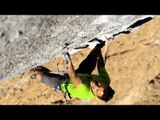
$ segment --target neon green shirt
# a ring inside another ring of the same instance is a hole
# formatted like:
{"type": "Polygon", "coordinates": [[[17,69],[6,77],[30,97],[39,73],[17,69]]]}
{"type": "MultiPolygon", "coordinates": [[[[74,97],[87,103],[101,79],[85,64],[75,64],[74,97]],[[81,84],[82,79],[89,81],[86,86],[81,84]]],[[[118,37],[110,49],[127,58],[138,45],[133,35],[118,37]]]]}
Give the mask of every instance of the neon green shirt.
{"type": "MultiPolygon", "coordinates": [[[[93,94],[93,93],[90,87],[90,83],[92,79],[93,80],[103,82],[107,85],[111,84],[110,83],[110,80],[108,75],[105,69],[106,68],[101,68],[99,72],[99,75],[94,75],[93,73],[90,77],[88,74],[84,74],[78,73],[78,75],[81,79],[82,81],[81,85],[76,88],[70,79],[68,86],[67,87],[67,88],[69,92],[71,97],[83,99],[89,99],[97,97],[93,94]]],[[[63,92],[66,92],[65,85],[65,81],[61,84],[61,88],[63,92]]]]}

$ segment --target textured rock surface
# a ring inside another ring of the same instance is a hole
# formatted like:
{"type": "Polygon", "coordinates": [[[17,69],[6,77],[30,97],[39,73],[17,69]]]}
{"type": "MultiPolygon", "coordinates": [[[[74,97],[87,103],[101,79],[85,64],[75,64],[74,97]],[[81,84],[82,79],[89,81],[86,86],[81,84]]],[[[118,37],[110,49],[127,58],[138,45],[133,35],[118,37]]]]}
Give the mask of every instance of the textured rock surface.
{"type": "MultiPolygon", "coordinates": [[[[106,104],[104,105],[110,104],[114,105],[121,104],[128,104],[132,105],[134,104],[139,105],[143,104],[148,105],[160,105],[160,17],[157,17],[147,23],[146,23],[141,26],[136,30],[131,33],[122,35],[115,38],[110,44],[109,51],[108,50],[109,55],[107,61],[106,68],[111,79],[111,87],[115,90],[115,94],[113,98],[109,101],[105,103],[97,98],[89,101],[82,101],[75,99],[70,99],[70,104],[78,105],[81,104],[95,105],[106,104]]],[[[0,104],[33,104],[37,104],[44,105],[42,104],[57,105],[65,105],[65,100],[63,96],[63,93],[47,86],[44,84],[36,80],[31,80],[27,72],[22,76],[15,76],[14,78],[4,81],[0,83],[0,104]]],[[[54,71],[55,71],[59,68],[60,70],[64,70],[63,60],[60,56],[42,65],[44,66],[54,71]]],[[[87,56],[90,51],[90,48],[85,48],[71,56],[74,66],[77,68],[80,62],[87,56]]],[[[94,72],[96,73],[96,69],[94,72]]]]}
{"type": "Polygon", "coordinates": [[[131,25],[138,20],[145,18],[150,16],[135,15],[137,16],[130,15],[120,16],[122,15],[112,16],[92,16],[94,15],[88,16],[89,15],[83,16],[74,16],[76,15],[70,16],[53,16],[55,15],[49,16],[14,16],[8,15],[10,16],[0,16],[0,75],[0,79],[1,81],[15,75],[21,73],[21,74],[35,65],[41,64],[46,62],[50,60],[57,55],[61,54],[65,45],[67,45],[70,52],[74,48],[78,47],[85,44],[90,40],[96,37],[100,37],[104,36],[110,37],[113,35],[125,30],[131,25]]]}

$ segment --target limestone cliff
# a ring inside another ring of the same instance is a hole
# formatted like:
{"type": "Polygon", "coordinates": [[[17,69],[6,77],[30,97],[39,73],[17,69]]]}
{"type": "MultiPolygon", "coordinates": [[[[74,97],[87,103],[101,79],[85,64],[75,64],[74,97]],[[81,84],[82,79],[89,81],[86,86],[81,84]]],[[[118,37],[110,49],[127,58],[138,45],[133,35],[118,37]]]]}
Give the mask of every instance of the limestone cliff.
{"type": "MultiPolygon", "coordinates": [[[[106,68],[108,72],[111,79],[111,85],[115,92],[113,99],[106,103],[98,99],[93,99],[89,101],[82,101],[75,99],[70,99],[70,104],[87,104],[91,105],[96,104],[153,104],[160,104],[160,25],[159,27],[160,21],[160,17],[158,16],[153,19],[145,23],[130,33],[126,34],[120,34],[118,37],[114,38],[109,47],[109,55],[107,61],[106,68]]],[[[35,80],[31,80],[28,75],[26,70],[25,75],[19,76],[15,76],[15,77],[0,83],[0,104],[59,104],[65,104],[65,100],[63,96],[63,93],[47,86],[35,80]]],[[[63,64],[63,59],[60,57],[54,57],[53,59],[43,65],[54,71],[58,69],[65,70],[63,64]]],[[[87,56],[91,49],[89,48],[85,48],[80,51],[75,53],[71,56],[75,67],[78,67],[79,63],[87,56]]]]}

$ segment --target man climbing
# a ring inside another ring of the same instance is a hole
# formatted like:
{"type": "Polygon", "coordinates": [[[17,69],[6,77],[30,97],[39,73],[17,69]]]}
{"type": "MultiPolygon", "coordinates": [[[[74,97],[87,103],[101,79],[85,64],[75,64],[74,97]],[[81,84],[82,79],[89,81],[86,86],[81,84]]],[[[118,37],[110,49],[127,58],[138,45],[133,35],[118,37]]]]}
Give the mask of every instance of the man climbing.
{"type": "Polygon", "coordinates": [[[52,87],[57,88],[61,90],[69,96],[70,98],[89,99],[98,97],[100,99],[104,101],[108,101],[112,98],[114,94],[114,90],[110,87],[110,79],[105,69],[106,58],[107,58],[108,45],[105,45],[105,42],[100,43],[102,44],[97,44],[96,46],[90,53],[82,62],[77,70],[75,70],[69,53],[68,52],[64,53],[64,63],[67,70],[67,74],[62,75],[51,73],[51,71],[41,66],[31,70],[31,76],[34,78],[38,78],[44,83],[52,87]],[[99,75],[97,75],[91,74],[95,68],[97,64],[99,75]],[[102,55],[101,49],[104,45],[104,54],[102,55]],[[36,77],[34,77],[35,70],[37,73],[36,77]]]}
{"type": "MultiPolygon", "coordinates": [[[[85,60],[84,59],[77,70],[75,70],[70,57],[69,53],[65,53],[64,56],[64,60],[68,75],[69,75],[70,79],[70,81],[67,86],[67,90],[70,96],[76,98],[84,99],[88,99],[97,97],[104,101],[108,101],[109,100],[113,97],[114,91],[109,85],[110,83],[110,79],[105,69],[105,65],[107,56],[108,46],[106,45],[104,49],[104,53],[102,56],[101,49],[104,45],[104,43],[100,43],[102,44],[97,44],[96,46],[90,53],[85,60]],[[90,74],[92,73],[92,72],[95,68],[96,64],[98,69],[99,75],[90,74]]],[[[64,82],[61,86],[63,92],[66,92],[66,90],[64,82]]]]}

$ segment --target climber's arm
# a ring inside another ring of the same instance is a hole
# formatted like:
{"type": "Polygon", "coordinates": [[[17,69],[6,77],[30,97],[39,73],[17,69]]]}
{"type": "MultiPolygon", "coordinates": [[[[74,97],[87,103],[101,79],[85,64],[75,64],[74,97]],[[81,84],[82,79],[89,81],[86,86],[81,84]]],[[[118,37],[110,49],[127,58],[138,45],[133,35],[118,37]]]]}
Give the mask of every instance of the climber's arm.
{"type": "Polygon", "coordinates": [[[78,77],[75,71],[74,67],[71,60],[69,53],[66,53],[65,56],[65,60],[64,58],[65,62],[68,62],[64,64],[66,64],[67,72],[71,80],[76,87],[78,87],[82,82],[80,78],[79,79],[79,75],[78,77]]]}

